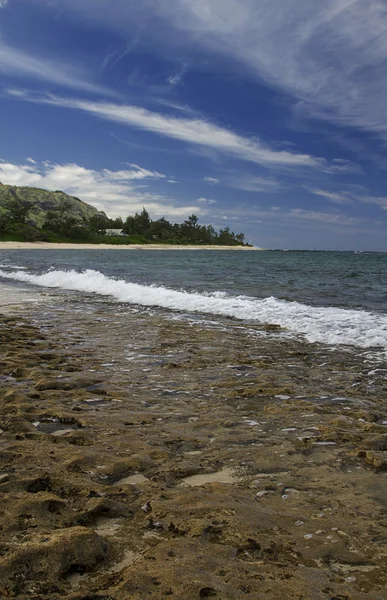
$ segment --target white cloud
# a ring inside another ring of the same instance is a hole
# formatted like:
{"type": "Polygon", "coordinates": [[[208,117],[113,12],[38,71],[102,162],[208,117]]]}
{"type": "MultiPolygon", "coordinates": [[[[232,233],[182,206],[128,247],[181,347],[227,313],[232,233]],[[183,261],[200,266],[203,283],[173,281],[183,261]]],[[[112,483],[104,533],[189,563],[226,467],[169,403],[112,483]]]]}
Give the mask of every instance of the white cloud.
{"type": "Polygon", "coordinates": [[[111,96],[115,95],[101,86],[91,82],[87,72],[79,66],[67,64],[61,59],[54,60],[35,55],[30,52],[14,48],[7,44],[0,36],[0,73],[7,75],[9,77],[16,78],[20,77],[47,82],[63,87],[81,90],[86,92],[102,94],[111,96]]]}
{"type": "Polygon", "coordinates": [[[72,10],[74,17],[103,22],[126,36],[135,21],[141,28],[143,40],[148,46],[157,45],[158,50],[174,55],[184,47],[199,53],[206,52],[207,64],[211,62],[210,54],[227,56],[229,70],[234,68],[240,72],[242,64],[246,73],[290,94],[300,101],[300,110],[311,112],[316,116],[367,129],[379,133],[387,133],[385,102],[387,94],[387,79],[384,74],[387,57],[387,12],[384,0],[239,0],[141,0],[116,0],[107,6],[106,0],[62,0],[62,5],[72,10]]]}
{"type": "Polygon", "coordinates": [[[284,187],[276,180],[267,178],[248,175],[240,176],[233,176],[225,177],[223,184],[224,186],[242,191],[255,192],[274,193],[279,191],[284,187]]]}
{"type": "Polygon", "coordinates": [[[365,193],[357,193],[352,190],[337,192],[339,193],[318,189],[309,189],[310,192],[316,195],[321,196],[332,202],[339,204],[353,204],[356,202],[373,205],[377,206],[383,210],[387,211],[387,197],[379,196],[375,196],[365,193]]]}
{"type": "Polygon", "coordinates": [[[296,208],[291,208],[287,209],[274,206],[269,209],[258,206],[249,206],[242,205],[228,210],[229,218],[236,216],[241,223],[250,224],[254,222],[264,222],[271,229],[277,226],[291,229],[295,227],[302,229],[318,228],[330,231],[335,231],[338,227],[352,229],[366,225],[371,226],[383,226],[383,221],[369,218],[355,217],[348,215],[338,211],[327,212],[296,208]]]}
{"type": "Polygon", "coordinates": [[[173,86],[177,85],[181,81],[182,77],[182,75],[183,74],[179,73],[166,78],[168,79],[165,80],[173,86]]]}
{"type": "Polygon", "coordinates": [[[326,198],[329,201],[338,204],[351,204],[354,202],[348,196],[345,192],[340,193],[319,189],[308,189],[312,194],[326,198]]]}
{"type": "Polygon", "coordinates": [[[206,44],[209,49],[226,55],[244,64],[251,73],[263,78],[274,87],[284,89],[306,104],[307,108],[319,116],[379,132],[381,127],[386,132],[385,102],[387,83],[385,76],[385,65],[387,58],[387,12],[384,0],[323,0],[317,3],[306,0],[228,0],[167,0],[161,9],[179,33],[179,42],[186,36],[194,43],[206,44]]]}
{"type": "Polygon", "coordinates": [[[4,8],[7,5],[8,1],[9,0],[0,0],[0,8],[4,8]]]}
{"type": "Polygon", "coordinates": [[[219,184],[220,182],[220,180],[216,178],[211,177],[207,176],[209,177],[204,177],[204,181],[211,184],[219,184]]]}
{"type": "Polygon", "coordinates": [[[239,159],[252,162],[266,166],[274,166],[288,168],[311,167],[321,169],[326,165],[324,160],[310,155],[272,149],[255,138],[251,139],[240,135],[203,119],[179,118],[151,111],[138,106],[101,102],[71,98],[64,98],[51,95],[47,96],[33,97],[20,90],[9,90],[10,94],[26,100],[73,109],[80,110],[97,117],[139,129],[150,131],[158,135],[190,144],[197,147],[207,148],[228,154],[239,159]]]}
{"type": "Polygon", "coordinates": [[[105,169],[103,172],[112,180],[124,181],[135,180],[149,179],[150,178],[162,179],[166,178],[166,175],[157,172],[153,172],[143,168],[135,164],[129,163],[129,166],[133,168],[130,170],[111,171],[105,169]]]}
{"type": "Polygon", "coordinates": [[[37,164],[37,162],[35,160],[30,157],[28,157],[27,159],[26,157],[26,162],[28,162],[32,164],[37,164]]]}
{"type": "Polygon", "coordinates": [[[352,217],[339,213],[327,213],[318,211],[314,211],[301,209],[291,209],[288,214],[290,218],[299,219],[310,221],[318,221],[324,223],[335,225],[344,225],[348,226],[357,225],[364,222],[364,219],[352,217]]]}
{"type": "Polygon", "coordinates": [[[216,200],[212,199],[209,199],[202,197],[197,200],[198,203],[212,205],[216,203],[216,200]]]}
{"type": "Polygon", "coordinates": [[[368,204],[372,204],[377,206],[383,210],[387,211],[387,197],[382,197],[366,195],[367,196],[356,196],[356,199],[360,202],[362,202],[368,204]]]}
{"type": "Polygon", "coordinates": [[[134,180],[159,179],[166,177],[160,173],[149,171],[133,164],[130,170],[111,171],[107,169],[93,170],[74,164],[68,164],[60,165],[46,162],[41,165],[24,164],[20,165],[0,161],[0,181],[5,184],[20,186],[32,186],[50,190],[61,190],[77,197],[114,217],[120,215],[124,217],[137,211],[141,211],[144,205],[153,218],[164,216],[171,219],[176,218],[187,217],[194,212],[198,214],[206,214],[206,209],[201,209],[194,205],[188,206],[180,205],[172,198],[155,193],[144,192],[140,191],[141,187],[134,184],[134,180]]]}
{"type": "Polygon", "coordinates": [[[5,162],[0,162],[0,179],[1,183],[6,184],[20,186],[36,186],[40,184],[42,177],[37,171],[36,173],[31,165],[17,165],[5,162]]]}
{"type": "Polygon", "coordinates": [[[327,168],[327,172],[341,174],[358,173],[356,174],[363,173],[362,168],[357,164],[352,161],[344,159],[333,159],[331,165],[327,168]]]}

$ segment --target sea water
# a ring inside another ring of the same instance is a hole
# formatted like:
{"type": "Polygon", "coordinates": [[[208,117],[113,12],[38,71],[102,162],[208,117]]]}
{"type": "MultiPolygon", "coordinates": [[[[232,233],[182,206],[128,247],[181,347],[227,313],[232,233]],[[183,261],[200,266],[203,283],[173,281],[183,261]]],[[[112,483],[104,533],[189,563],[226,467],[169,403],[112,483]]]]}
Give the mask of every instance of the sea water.
{"type": "Polygon", "coordinates": [[[7,293],[49,291],[65,299],[75,295],[86,302],[105,300],[135,307],[139,310],[167,310],[176,318],[202,317],[216,324],[218,319],[231,318],[244,325],[259,324],[279,325],[289,335],[300,336],[310,342],[318,342],[335,346],[350,346],[387,351],[387,253],[362,252],[262,251],[241,252],[218,250],[94,250],[0,250],[0,288],[3,296],[7,293]]]}

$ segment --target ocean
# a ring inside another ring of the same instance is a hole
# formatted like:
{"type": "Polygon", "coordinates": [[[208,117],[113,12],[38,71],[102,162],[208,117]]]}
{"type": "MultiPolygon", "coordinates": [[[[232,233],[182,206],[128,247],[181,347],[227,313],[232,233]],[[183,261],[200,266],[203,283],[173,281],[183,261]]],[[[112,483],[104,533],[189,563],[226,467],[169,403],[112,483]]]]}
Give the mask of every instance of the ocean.
{"type": "Polygon", "coordinates": [[[387,254],[370,252],[277,251],[236,252],[232,251],[146,250],[20,250],[0,252],[0,280],[3,305],[6,297],[35,299],[54,298],[56,303],[74,298],[88,305],[101,301],[134,307],[139,311],[160,311],[171,318],[205,322],[216,325],[227,317],[246,327],[252,324],[266,324],[279,326],[285,336],[295,336],[309,342],[317,342],[334,346],[348,346],[385,352],[387,348],[387,254]]]}

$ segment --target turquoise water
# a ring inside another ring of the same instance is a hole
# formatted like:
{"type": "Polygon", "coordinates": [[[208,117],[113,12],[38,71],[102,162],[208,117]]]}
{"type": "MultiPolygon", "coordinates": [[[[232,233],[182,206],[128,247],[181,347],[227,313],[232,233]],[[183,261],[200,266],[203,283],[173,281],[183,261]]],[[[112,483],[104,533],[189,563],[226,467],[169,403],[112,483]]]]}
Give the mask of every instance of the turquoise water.
{"type": "Polygon", "coordinates": [[[213,317],[227,316],[247,322],[276,323],[296,334],[304,335],[308,340],[335,344],[352,344],[364,347],[387,347],[387,253],[379,253],[280,251],[247,252],[242,251],[136,250],[57,250],[10,251],[0,251],[0,282],[29,289],[58,289],[67,294],[85,294],[106,297],[115,302],[131,304],[140,307],[156,307],[186,314],[209,314],[213,317]]]}

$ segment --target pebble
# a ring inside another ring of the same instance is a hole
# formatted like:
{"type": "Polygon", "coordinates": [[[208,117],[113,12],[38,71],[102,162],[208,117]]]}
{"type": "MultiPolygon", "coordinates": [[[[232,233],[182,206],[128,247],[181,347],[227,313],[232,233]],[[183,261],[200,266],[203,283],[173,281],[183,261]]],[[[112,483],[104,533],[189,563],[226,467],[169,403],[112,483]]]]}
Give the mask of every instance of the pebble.
{"type": "Polygon", "coordinates": [[[268,495],[268,491],[264,490],[263,490],[259,492],[255,495],[259,498],[263,497],[267,495],[268,495]]]}

